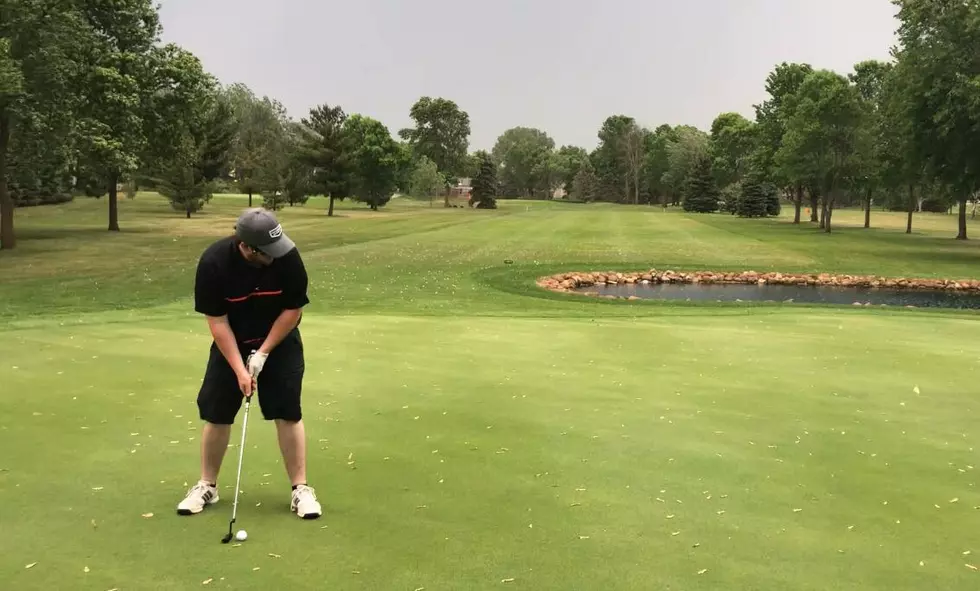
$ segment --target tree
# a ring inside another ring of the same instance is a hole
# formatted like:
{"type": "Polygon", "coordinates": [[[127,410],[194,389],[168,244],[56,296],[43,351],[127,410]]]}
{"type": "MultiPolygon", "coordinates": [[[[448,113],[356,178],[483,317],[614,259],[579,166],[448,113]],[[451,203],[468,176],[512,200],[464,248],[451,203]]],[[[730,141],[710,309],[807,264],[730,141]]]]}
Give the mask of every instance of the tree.
{"type": "Polygon", "coordinates": [[[588,161],[588,153],[584,148],[568,145],[563,145],[558,151],[556,155],[557,167],[561,184],[564,188],[566,195],[570,194],[573,190],[574,184],[574,180],[582,166],[588,161]]]}
{"type": "MultiPolygon", "coordinates": [[[[782,169],[777,165],[776,156],[782,144],[786,131],[786,122],[791,115],[794,105],[793,99],[804,80],[814,69],[808,64],[783,62],[775,67],[766,80],[766,88],[769,98],[760,105],[755,105],[757,127],[756,131],[757,137],[756,148],[752,155],[753,165],[764,177],[770,179],[780,187],[784,187],[791,197],[795,207],[794,223],[799,225],[805,188],[812,183],[812,179],[794,177],[790,171],[782,169]]],[[[817,196],[811,192],[811,222],[817,221],[817,196]]]]}
{"type": "Polygon", "coordinates": [[[664,181],[665,175],[670,168],[669,153],[669,147],[678,140],[678,135],[674,128],[668,125],[661,125],[654,130],[654,132],[646,135],[645,160],[643,167],[643,189],[648,198],[654,202],[660,201],[665,210],[668,205],[669,185],[664,181]]]}
{"type": "Polygon", "coordinates": [[[611,200],[619,202],[627,202],[631,194],[630,187],[635,178],[627,163],[628,143],[627,136],[635,129],[636,123],[634,118],[623,115],[613,115],[606,119],[598,132],[599,144],[590,156],[593,165],[600,182],[602,196],[608,196],[611,200]]]}
{"type": "Polygon", "coordinates": [[[214,191],[211,181],[224,176],[228,168],[229,156],[234,144],[235,124],[232,104],[220,92],[217,80],[205,72],[199,58],[173,44],[153,48],[147,59],[147,69],[141,89],[141,127],[144,140],[139,154],[140,176],[162,185],[162,190],[169,192],[173,206],[189,215],[200,209],[214,191]]]}
{"type": "Polygon", "coordinates": [[[432,204],[432,197],[436,195],[445,188],[446,183],[445,179],[439,171],[437,165],[426,156],[421,156],[416,163],[409,181],[409,192],[412,196],[419,197],[428,197],[430,200],[430,208],[432,204]]]}
{"type": "MultiPolygon", "coordinates": [[[[454,101],[442,98],[434,98],[423,96],[411,108],[410,115],[415,122],[415,127],[399,130],[399,136],[410,144],[415,155],[426,156],[436,164],[440,172],[452,182],[460,175],[466,159],[470,132],[470,121],[468,113],[460,109],[454,101]]],[[[445,206],[449,208],[449,193],[448,186],[445,195],[445,206]]]]}
{"type": "MultiPolygon", "coordinates": [[[[621,146],[628,179],[632,184],[634,206],[639,204],[640,179],[645,161],[645,142],[647,132],[634,122],[627,129],[622,139],[621,146]]],[[[626,198],[629,199],[629,187],[627,186],[626,198]]]]}
{"type": "Polygon", "coordinates": [[[667,145],[667,169],[663,176],[662,181],[667,190],[674,196],[674,202],[678,203],[684,194],[685,184],[694,166],[701,157],[709,154],[710,144],[709,136],[700,130],[690,126],[680,126],[674,129],[674,141],[670,141],[667,145]]]}
{"type": "Polygon", "coordinates": [[[858,92],[845,77],[827,70],[819,70],[808,75],[796,94],[793,112],[786,122],[786,133],[776,159],[778,166],[792,178],[817,178],[823,199],[823,227],[826,232],[831,232],[831,223],[835,202],[843,188],[854,179],[859,162],[857,157],[861,130],[865,114],[858,92]]]}
{"type": "Polygon", "coordinates": [[[514,195],[524,197],[534,197],[536,190],[544,189],[546,194],[551,181],[550,176],[553,171],[552,163],[548,161],[555,147],[555,141],[545,132],[537,129],[524,127],[515,127],[505,131],[498,137],[492,152],[492,159],[500,165],[499,175],[501,187],[505,195],[514,195]]]}
{"type": "Polygon", "coordinates": [[[712,159],[709,154],[703,153],[698,155],[686,180],[683,203],[683,209],[688,212],[703,213],[711,213],[718,210],[720,196],[712,168],[712,159]]]}
{"type": "Polygon", "coordinates": [[[885,84],[893,65],[875,60],[866,60],[855,65],[855,71],[848,77],[855,86],[865,109],[864,125],[859,134],[855,188],[861,191],[865,214],[864,227],[870,229],[870,214],[874,195],[882,183],[883,157],[881,149],[884,144],[882,136],[885,123],[882,119],[885,113],[884,98],[885,84]]]}
{"type": "Polygon", "coordinates": [[[967,240],[966,202],[980,190],[980,136],[976,132],[980,124],[980,62],[977,57],[980,40],[980,6],[974,1],[932,0],[892,0],[898,8],[900,50],[894,52],[901,67],[903,80],[901,85],[907,102],[911,137],[912,161],[924,163],[928,176],[937,178],[955,194],[959,203],[957,240],[967,240]]]}
{"type": "Polygon", "coordinates": [[[234,84],[224,91],[235,113],[236,134],[230,163],[238,190],[249,195],[249,207],[252,207],[252,195],[262,189],[258,181],[263,165],[276,155],[275,151],[277,140],[281,133],[283,122],[286,118],[285,109],[279,101],[265,97],[259,98],[244,84],[234,84]]]}
{"type": "Polygon", "coordinates": [[[75,34],[87,38],[81,57],[82,65],[81,85],[85,90],[77,112],[79,131],[78,137],[81,156],[98,179],[105,183],[108,191],[108,231],[119,231],[117,187],[120,181],[139,167],[139,158],[147,141],[143,126],[147,96],[142,90],[147,88],[151,73],[153,48],[162,30],[155,5],[149,0],[104,0],[84,3],[81,9],[88,26],[75,34]]]}
{"type": "Polygon", "coordinates": [[[311,169],[311,191],[325,195],[329,198],[328,217],[333,217],[335,200],[342,200],[350,195],[353,169],[352,154],[353,147],[345,134],[346,115],[340,106],[331,107],[327,104],[322,104],[311,109],[308,117],[302,120],[302,124],[298,129],[301,136],[297,150],[299,160],[311,169]]]}
{"type": "Polygon", "coordinates": [[[302,158],[303,130],[302,124],[289,120],[280,121],[278,129],[270,135],[269,153],[262,165],[258,167],[256,181],[261,188],[264,207],[271,210],[277,210],[287,204],[291,206],[305,203],[314,186],[312,168],[302,158]]]}
{"type": "Polygon", "coordinates": [[[355,199],[369,205],[371,209],[376,211],[390,200],[396,186],[396,181],[400,168],[403,164],[404,153],[392,137],[388,129],[380,121],[358,114],[353,114],[344,121],[344,133],[350,146],[351,178],[351,189],[355,199]]]}
{"type": "Polygon", "coordinates": [[[496,209],[496,197],[498,188],[497,179],[497,167],[491,155],[485,151],[477,151],[476,155],[480,162],[479,170],[476,176],[473,180],[473,186],[471,196],[471,203],[475,205],[478,209],[496,209]]]}
{"type": "Polygon", "coordinates": [[[544,155],[532,170],[532,175],[536,180],[535,191],[540,191],[545,199],[553,199],[555,192],[562,184],[562,179],[564,175],[562,168],[562,161],[557,152],[551,151],[544,155]]]}
{"type": "Polygon", "coordinates": [[[720,187],[725,187],[740,180],[745,173],[749,158],[755,148],[756,140],[756,125],[737,113],[723,113],[717,117],[712,124],[711,131],[710,151],[712,158],[712,167],[717,182],[720,187]]]}
{"type": "Polygon", "coordinates": [[[66,165],[65,156],[61,149],[70,144],[73,130],[73,113],[77,105],[78,62],[83,44],[90,42],[91,36],[80,34],[87,26],[80,11],[73,5],[65,6],[53,0],[0,0],[0,248],[7,250],[15,248],[14,219],[15,200],[10,184],[12,178],[34,185],[42,183],[35,166],[42,163],[48,172],[54,172],[66,165]],[[16,144],[17,154],[11,151],[16,144]]]}
{"type": "Polygon", "coordinates": [[[908,212],[906,233],[912,234],[913,216],[918,204],[916,196],[918,186],[924,181],[925,171],[921,153],[914,148],[912,104],[910,91],[906,86],[911,78],[904,73],[908,65],[900,61],[886,74],[881,91],[881,110],[877,140],[879,144],[878,154],[880,167],[879,174],[883,186],[893,193],[906,195],[902,200],[904,204],[903,210],[908,212]]]}
{"type": "Polygon", "coordinates": [[[586,159],[582,164],[572,183],[572,190],[570,194],[572,200],[588,203],[597,200],[599,188],[599,180],[596,175],[595,170],[590,160],[586,159]]]}
{"type": "Polygon", "coordinates": [[[769,195],[774,192],[773,187],[761,179],[761,174],[757,172],[748,175],[742,182],[742,191],[735,205],[735,213],[740,217],[766,217],[769,213],[769,195]]]}
{"type": "Polygon", "coordinates": [[[211,96],[200,97],[191,117],[183,119],[180,124],[179,138],[171,153],[160,165],[160,175],[155,179],[159,192],[170,200],[172,206],[175,210],[184,212],[188,219],[211,199],[214,189],[214,182],[227,166],[234,143],[235,127],[233,110],[229,102],[220,95],[215,88],[211,96]]]}

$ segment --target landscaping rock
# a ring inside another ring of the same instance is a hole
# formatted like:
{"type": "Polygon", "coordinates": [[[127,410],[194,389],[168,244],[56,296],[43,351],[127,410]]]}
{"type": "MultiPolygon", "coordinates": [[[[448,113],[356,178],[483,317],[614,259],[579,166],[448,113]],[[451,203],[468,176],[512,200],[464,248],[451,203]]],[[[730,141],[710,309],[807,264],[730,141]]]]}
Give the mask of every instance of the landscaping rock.
{"type": "Polygon", "coordinates": [[[873,276],[833,275],[827,273],[813,274],[792,274],[771,272],[762,274],[752,270],[740,273],[703,271],[695,272],[659,271],[652,269],[646,272],[628,273],[613,272],[569,273],[539,278],[536,284],[545,289],[564,292],[583,287],[624,284],[632,285],[637,283],[645,285],[662,283],[713,284],[737,284],[860,287],[914,290],[937,290],[980,293],[980,280],[917,279],[913,278],[885,278],[873,276]]]}

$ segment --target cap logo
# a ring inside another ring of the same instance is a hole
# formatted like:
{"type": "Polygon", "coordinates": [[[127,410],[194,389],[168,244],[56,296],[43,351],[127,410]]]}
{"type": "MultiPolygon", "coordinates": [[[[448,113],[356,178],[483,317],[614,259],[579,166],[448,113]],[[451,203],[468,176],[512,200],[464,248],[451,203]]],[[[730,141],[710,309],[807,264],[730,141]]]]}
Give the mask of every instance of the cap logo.
{"type": "Polygon", "coordinates": [[[276,226],[276,227],[269,231],[269,236],[272,238],[279,238],[282,234],[283,233],[282,229],[281,224],[276,226]]]}

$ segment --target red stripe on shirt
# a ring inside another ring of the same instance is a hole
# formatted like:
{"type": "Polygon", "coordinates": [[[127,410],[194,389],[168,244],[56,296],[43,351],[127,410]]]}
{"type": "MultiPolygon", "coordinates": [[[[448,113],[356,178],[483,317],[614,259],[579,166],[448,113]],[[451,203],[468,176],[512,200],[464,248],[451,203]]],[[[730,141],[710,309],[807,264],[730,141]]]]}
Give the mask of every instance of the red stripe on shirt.
{"type": "Polygon", "coordinates": [[[252,297],[271,296],[281,295],[283,290],[278,290],[276,291],[265,291],[263,292],[259,291],[253,292],[245,296],[236,298],[224,298],[229,302],[236,303],[244,301],[252,297]]]}

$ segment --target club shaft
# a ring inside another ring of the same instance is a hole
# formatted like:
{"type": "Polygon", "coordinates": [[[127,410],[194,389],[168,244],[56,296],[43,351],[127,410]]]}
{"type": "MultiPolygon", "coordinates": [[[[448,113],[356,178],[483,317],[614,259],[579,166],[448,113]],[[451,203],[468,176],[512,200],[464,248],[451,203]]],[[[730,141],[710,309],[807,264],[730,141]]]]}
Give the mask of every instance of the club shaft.
{"type": "Polygon", "coordinates": [[[251,398],[247,398],[245,405],[245,409],[243,421],[241,442],[239,452],[239,457],[236,482],[235,494],[233,508],[232,523],[234,523],[237,517],[237,510],[240,486],[244,450],[246,440],[247,424],[251,398]]]}

